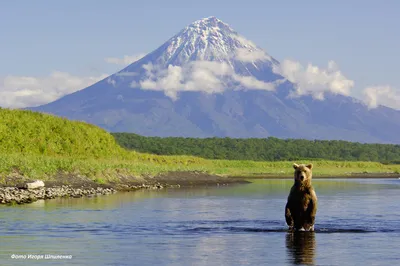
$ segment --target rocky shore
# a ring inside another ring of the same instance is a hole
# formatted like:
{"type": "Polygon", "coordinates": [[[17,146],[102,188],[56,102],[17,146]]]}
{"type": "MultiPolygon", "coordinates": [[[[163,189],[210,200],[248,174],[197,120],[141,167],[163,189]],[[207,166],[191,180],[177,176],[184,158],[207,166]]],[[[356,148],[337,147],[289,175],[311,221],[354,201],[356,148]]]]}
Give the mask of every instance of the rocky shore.
{"type": "Polygon", "coordinates": [[[31,203],[40,200],[45,200],[63,197],[78,198],[112,194],[121,191],[133,191],[141,189],[149,189],[154,190],[159,189],[188,187],[211,186],[217,186],[238,183],[249,183],[243,180],[229,178],[197,172],[177,172],[173,173],[167,173],[153,177],[145,177],[141,179],[133,178],[125,179],[121,178],[118,182],[111,182],[104,184],[100,184],[81,176],[76,176],[72,175],[68,176],[63,175],[44,182],[40,180],[28,180],[17,176],[7,179],[5,184],[0,184],[0,204],[20,204],[31,203]]]}
{"type": "Polygon", "coordinates": [[[28,189],[24,187],[0,187],[0,204],[22,204],[36,202],[34,201],[66,197],[74,198],[87,197],[93,197],[101,195],[107,195],[115,193],[119,191],[132,191],[140,189],[151,189],[176,188],[181,187],[178,185],[163,185],[159,183],[148,185],[150,184],[133,185],[120,185],[118,190],[112,187],[75,187],[68,185],[64,185],[57,187],[53,187],[47,188],[43,187],[32,189],[28,189]]]}
{"type": "Polygon", "coordinates": [[[15,187],[4,187],[0,188],[0,204],[19,204],[30,203],[38,200],[45,199],[51,199],[59,197],[72,197],[76,198],[86,196],[91,196],[104,195],[111,194],[116,192],[116,190],[112,188],[103,188],[99,187],[95,188],[74,188],[70,186],[60,186],[62,187],[45,188],[27,189],[15,187]]]}

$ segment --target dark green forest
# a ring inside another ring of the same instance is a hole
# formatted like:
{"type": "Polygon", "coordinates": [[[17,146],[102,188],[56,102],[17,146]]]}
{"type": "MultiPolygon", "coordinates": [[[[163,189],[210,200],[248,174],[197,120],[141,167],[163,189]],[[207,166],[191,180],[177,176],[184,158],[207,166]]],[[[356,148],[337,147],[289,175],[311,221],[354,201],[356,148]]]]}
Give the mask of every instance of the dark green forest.
{"type": "Polygon", "coordinates": [[[272,137],[261,139],[253,138],[245,139],[223,138],[194,138],[172,137],[160,138],[162,137],[146,137],[131,133],[112,133],[116,140],[122,147],[146,153],[150,153],[162,155],[192,155],[209,159],[245,160],[266,161],[298,160],[311,159],[347,161],[371,161],[385,163],[400,163],[400,145],[384,144],[369,144],[341,141],[290,139],[280,139],[272,137]]]}

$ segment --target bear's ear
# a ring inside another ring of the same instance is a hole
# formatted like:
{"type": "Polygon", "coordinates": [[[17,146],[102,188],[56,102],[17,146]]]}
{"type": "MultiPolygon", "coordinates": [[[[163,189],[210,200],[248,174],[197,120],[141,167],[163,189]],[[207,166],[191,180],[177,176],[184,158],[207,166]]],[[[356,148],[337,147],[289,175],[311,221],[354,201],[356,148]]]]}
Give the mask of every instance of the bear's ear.
{"type": "Polygon", "coordinates": [[[305,166],[311,170],[313,166],[313,164],[309,163],[311,164],[309,164],[305,166]]]}
{"type": "Polygon", "coordinates": [[[300,166],[298,164],[294,163],[293,166],[294,169],[296,169],[300,166]]]}

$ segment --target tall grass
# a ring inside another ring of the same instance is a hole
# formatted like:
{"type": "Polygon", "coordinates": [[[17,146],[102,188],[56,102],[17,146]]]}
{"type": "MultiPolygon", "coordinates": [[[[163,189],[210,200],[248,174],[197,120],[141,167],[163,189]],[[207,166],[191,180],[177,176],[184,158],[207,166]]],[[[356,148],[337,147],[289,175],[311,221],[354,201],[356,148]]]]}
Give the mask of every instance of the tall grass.
{"type": "MultiPolygon", "coordinates": [[[[114,180],[120,177],[139,177],[147,175],[154,176],[158,174],[174,171],[200,171],[205,173],[232,176],[243,176],[266,175],[287,176],[293,174],[292,162],[265,162],[243,161],[211,160],[193,160],[184,156],[177,158],[165,156],[162,159],[157,156],[150,156],[145,159],[139,156],[135,159],[105,159],[62,157],[28,155],[24,156],[18,154],[0,155],[0,176],[4,177],[11,174],[16,174],[33,178],[51,179],[56,175],[62,173],[69,173],[86,176],[94,180],[98,178],[105,179],[109,181],[114,180]]],[[[352,173],[387,173],[400,172],[400,165],[384,165],[379,163],[367,162],[350,162],[320,161],[316,163],[313,171],[315,176],[340,176],[352,173]]]]}

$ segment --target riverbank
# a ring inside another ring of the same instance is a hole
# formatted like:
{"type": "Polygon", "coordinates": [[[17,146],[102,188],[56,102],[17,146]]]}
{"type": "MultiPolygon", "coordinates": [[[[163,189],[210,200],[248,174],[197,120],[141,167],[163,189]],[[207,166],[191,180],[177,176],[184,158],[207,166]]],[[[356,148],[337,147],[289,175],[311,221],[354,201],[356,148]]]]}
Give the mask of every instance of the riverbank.
{"type": "MultiPolygon", "coordinates": [[[[102,158],[62,156],[45,156],[25,154],[0,154],[0,185],[12,185],[22,178],[39,179],[45,181],[60,181],[70,185],[75,178],[91,180],[99,184],[120,183],[127,181],[140,181],[145,178],[149,179],[173,173],[200,173],[225,177],[244,176],[249,177],[266,176],[293,176],[293,161],[261,161],[209,160],[188,156],[161,156],[129,152],[124,157],[102,158]]],[[[313,171],[314,177],[327,176],[331,177],[340,176],[396,174],[400,175],[400,164],[393,165],[383,164],[377,162],[323,161],[319,160],[311,161],[295,161],[299,163],[314,163],[313,171]]]]}
{"type": "Polygon", "coordinates": [[[85,197],[92,197],[111,194],[119,192],[133,191],[141,189],[149,189],[153,190],[173,188],[188,187],[219,186],[248,183],[244,178],[231,178],[197,172],[171,172],[153,176],[123,178],[117,182],[110,182],[106,184],[100,184],[86,177],[79,175],[66,174],[54,176],[51,180],[44,181],[44,187],[33,189],[27,189],[25,184],[33,181],[20,176],[6,179],[6,183],[0,187],[0,204],[9,204],[7,205],[32,203],[38,200],[45,200],[64,197],[70,197],[74,198],[85,197]]]}
{"type": "MultiPolygon", "coordinates": [[[[120,191],[131,191],[139,189],[158,189],[182,187],[211,186],[220,186],[237,184],[249,182],[248,179],[267,178],[293,178],[293,162],[284,161],[270,162],[215,160],[209,160],[188,156],[161,156],[128,152],[125,157],[101,158],[61,156],[46,156],[23,154],[0,154],[0,187],[12,187],[10,191],[6,190],[0,196],[0,201],[7,204],[18,203],[28,203],[38,199],[51,199],[53,194],[57,197],[72,197],[102,195],[102,193],[93,192],[99,188],[120,191]],[[31,182],[39,179],[44,182],[46,188],[35,194],[21,188],[24,183],[31,182]]],[[[297,161],[297,163],[314,163],[313,174],[314,179],[323,178],[367,178],[376,177],[394,178],[399,176],[400,165],[389,165],[373,162],[320,161],[297,161]]]]}
{"type": "MultiPolygon", "coordinates": [[[[0,186],[0,204],[9,204],[7,205],[32,203],[38,200],[45,200],[63,197],[70,197],[74,198],[85,197],[93,197],[101,195],[107,195],[119,192],[133,191],[143,189],[149,189],[154,190],[174,188],[189,187],[225,186],[232,185],[250,183],[252,179],[292,179],[294,175],[280,174],[248,175],[236,176],[225,176],[209,174],[203,172],[193,171],[183,171],[181,172],[173,172],[163,173],[155,176],[129,177],[122,178],[117,182],[112,182],[101,184],[84,176],[69,174],[60,174],[54,177],[50,180],[44,181],[45,187],[34,189],[26,189],[25,183],[32,181],[20,176],[6,179],[7,183],[0,186]]],[[[393,173],[349,173],[345,175],[321,175],[313,177],[313,179],[358,178],[398,178],[400,175],[393,173]]]]}
{"type": "MultiPolygon", "coordinates": [[[[347,179],[345,178],[351,179],[355,178],[366,179],[372,178],[376,179],[387,178],[400,178],[400,174],[396,173],[381,173],[377,172],[379,173],[348,173],[333,175],[327,174],[323,175],[313,175],[313,179],[347,179]]],[[[286,174],[261,174],[257,175],[250,175],[234,176],[230,178],[244,179],[246,180],[249,179],[293,179],[293,174],[290,175],[286,174]]]]}
{"type": "Polygon", "coordinates": [[[27,189],[24,189],[16,187],[0,187],[0,204],[20,204],[31,203],[40,200],[52,199],[62,197],[71,197],[76,198],[86,196],[108,195],[116,192],[116,190],[112,188],[103,188],[99,187],[95,188],[73,188],[70,186],[63,186],[59,187],[47,188],[27,189]]]}

